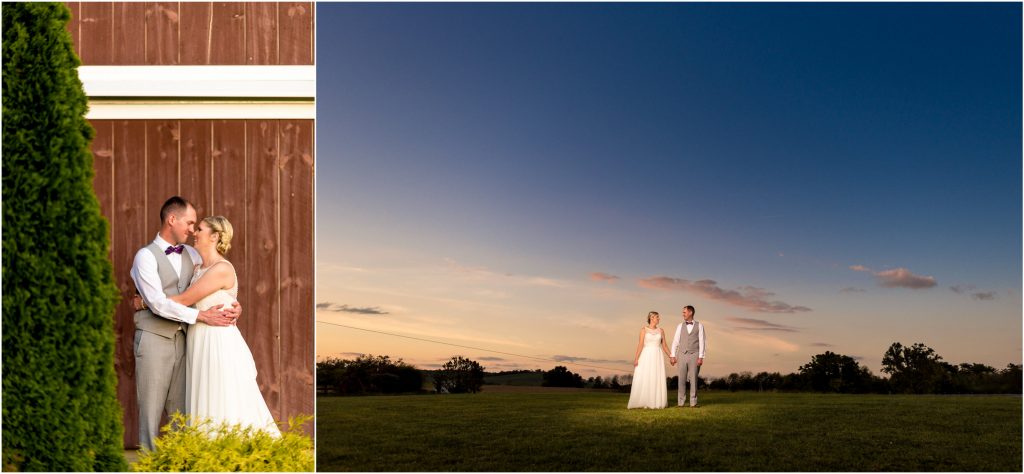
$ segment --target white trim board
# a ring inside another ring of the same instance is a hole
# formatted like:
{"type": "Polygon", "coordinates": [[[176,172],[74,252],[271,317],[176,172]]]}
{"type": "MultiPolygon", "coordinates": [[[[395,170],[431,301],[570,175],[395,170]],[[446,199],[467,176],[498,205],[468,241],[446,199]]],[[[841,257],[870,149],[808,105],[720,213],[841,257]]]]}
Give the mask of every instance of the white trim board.
{"type": "Polygon", "coordinates": [[[299,98],[308,99],[315,98],[316,82],[315,66],[80,66],[77,71],[88,97],[115,97],[119,98],[138,97],[148,98],[165,97],[299,98]]]}
{"type": "Polygon", "coordinates": [[[151,119],[315,119],[315,103],[311,100],[293,101],[186,101],[123,100],[90,100],[86,119],[140,120],[151,119]]]}

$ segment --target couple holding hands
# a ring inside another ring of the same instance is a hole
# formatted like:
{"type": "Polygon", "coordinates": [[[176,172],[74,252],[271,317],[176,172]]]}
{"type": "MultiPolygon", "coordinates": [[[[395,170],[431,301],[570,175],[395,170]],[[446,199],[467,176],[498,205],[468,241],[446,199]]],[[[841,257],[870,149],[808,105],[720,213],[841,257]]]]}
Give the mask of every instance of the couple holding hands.
{"type": "Polygon", "coordinates": [[[688,382],[690,396],[689,407],[697,407],[697,386],[699,370],[705,357],[706,339],[704,327],[701,323],[694,320],[695,308],[688,305],[682,309],[683,321],[677,326],[670,350],[663,329],[658,327],[660,316],[657,312],[650,312],[647,317],[647,325],[641,329],[638,346],[636,351],[630,397],[627,408],[649,408],[658,409],[667,407],[667,387],[664,362],[666,356],[674,367],[678,364],[679,378],[677,406],[684,407],[686,399],[686,386],[688,382]]]}

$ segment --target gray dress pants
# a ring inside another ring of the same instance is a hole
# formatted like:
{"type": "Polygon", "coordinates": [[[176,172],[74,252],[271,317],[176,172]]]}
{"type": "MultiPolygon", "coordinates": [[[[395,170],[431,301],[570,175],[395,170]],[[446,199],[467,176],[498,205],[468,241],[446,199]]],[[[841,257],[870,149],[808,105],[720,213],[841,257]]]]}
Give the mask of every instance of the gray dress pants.
{"type": "Polygon", "coordinates": [[[173,338],[169,338],[150,332],[136,329],[134,343],[136,384],[139,410],[140,446],[153,451],[153,442],[159,433],[163,413],[170,415],[176,412],[185,412],[185,351],[186,335],[184,331],[176,331],[173,338]]]}
{"type": "Polygon", "coordinates": [[[686,383],[690,384],[689,392],[690,394],[690,406],[697,406],[697,382],[700,367],[697,364],[698,354],[694,352],[680,354],[677,359],[678,371],[678,387],[677,404],[682,407],[685,403],[686,397],[686,383]]]}

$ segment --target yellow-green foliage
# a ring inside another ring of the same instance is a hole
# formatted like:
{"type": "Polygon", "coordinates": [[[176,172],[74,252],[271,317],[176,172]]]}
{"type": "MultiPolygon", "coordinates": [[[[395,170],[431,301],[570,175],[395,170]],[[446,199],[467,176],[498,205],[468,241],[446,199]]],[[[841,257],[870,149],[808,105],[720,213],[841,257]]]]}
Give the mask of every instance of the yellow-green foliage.
{"type": "Polygon", "coordinates": [[[142,450],[138,461],[132,465],[133,470],[148,472],[293,472],[297,471],[310,472],[314,470],[314,450],[312,440],[304,434],[301,426],[311,418],[306,416],[290,419],[289,429],[282,432],[281,437],[275,437],[264,431],[222,423],[216,426],[207,420],[191,425],[185,415],[175,414],[171,423],[162,429],[163,433],[155,442],[155,451],[142,450]]]}

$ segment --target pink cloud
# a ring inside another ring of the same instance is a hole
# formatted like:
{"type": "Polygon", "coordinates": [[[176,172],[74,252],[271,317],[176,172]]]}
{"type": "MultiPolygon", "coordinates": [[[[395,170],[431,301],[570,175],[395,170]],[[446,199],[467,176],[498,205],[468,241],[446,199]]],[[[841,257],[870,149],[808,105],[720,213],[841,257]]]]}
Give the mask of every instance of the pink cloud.
{"type": "Polygon", "coordinates": [[[901,288],[920,289],[934,287],[937,283],[934,277],[916,275],[905,268],[895,268],[897,269],[888,270],[875,273],[875,275],[878,279],[881,286],[889,288],[901,288]]]}
{"type": "MultiPolygon", "coordinates": [[[[936,286],[937,282],[935,278],[931,276],[926,276],[916,275],[907,269],[902,267],[894,269],[876,272],[862,265],[853,265],[848,268],[855,271],[866,272],[873,274],[876,278],[880,286],[890,288],[900,288],[919,289],[930,288],[936,286]]],[[[959,290],[954,289],[955,292],[959,290]]]]}
{"type": "Polygon", "coordinates": [[[799,332],[795,328],[770,322],[765,320],[748,318],[726,317],[725,319],[730,322],[739,325],[735,328],[743,330],[766,331],[799,332]]]}
{"type": "Polygon", "coordinates": [[[610,282],[621,279],[620,277],[602,272],[591,272],[590,275],[590,279],[594,281],[599,281],[610,282]]]}
{"type": "Polygon", "coordinates": [[[775,294],[764,289],[750,286],[745,286],[735,290],[727,290],[718,286],[716,281],[708,279],[693,281],[662,276],[657,276],[638,280],[638,285],[644,288],[695,293],[709,298],[752,310],[757,312],[774,313],[791,313],[811,311],[808,307],[791,305],[780,301],[772,301],[768,300],[775,294]]]}

